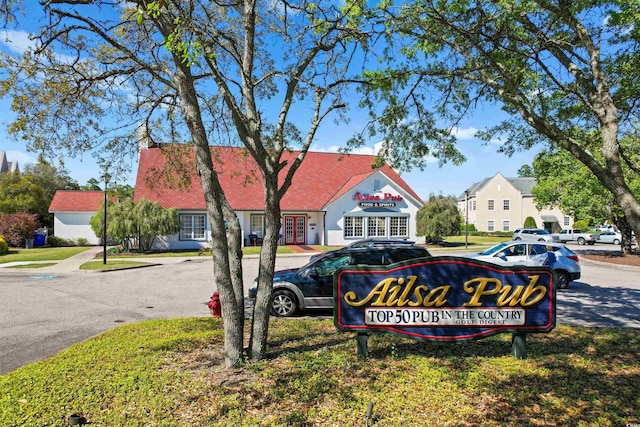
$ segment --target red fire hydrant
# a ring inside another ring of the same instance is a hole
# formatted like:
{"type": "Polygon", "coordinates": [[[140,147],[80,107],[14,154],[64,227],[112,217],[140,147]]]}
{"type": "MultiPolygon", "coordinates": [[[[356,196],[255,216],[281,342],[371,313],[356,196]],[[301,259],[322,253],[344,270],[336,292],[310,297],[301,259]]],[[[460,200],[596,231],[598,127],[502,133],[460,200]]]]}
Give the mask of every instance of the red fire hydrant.
{"type": "Polygon", "coordinates": [[[210,298],[208,305],[210,309],[212,316],[217,318],[222,316],[221,315],[221,305],[219,297],[219,294],[216,290],[210,298]]]}

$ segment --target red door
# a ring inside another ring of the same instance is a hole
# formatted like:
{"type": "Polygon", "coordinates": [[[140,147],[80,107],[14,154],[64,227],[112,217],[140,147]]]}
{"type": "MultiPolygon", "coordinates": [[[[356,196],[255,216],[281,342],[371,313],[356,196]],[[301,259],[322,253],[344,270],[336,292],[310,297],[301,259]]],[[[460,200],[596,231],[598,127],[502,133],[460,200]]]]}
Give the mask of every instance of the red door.
{"type": "Polygon", "coordinates": [[[284,241],[285,245],[302,245],[306,244],[306,216],[284,216],[284,241]]]}

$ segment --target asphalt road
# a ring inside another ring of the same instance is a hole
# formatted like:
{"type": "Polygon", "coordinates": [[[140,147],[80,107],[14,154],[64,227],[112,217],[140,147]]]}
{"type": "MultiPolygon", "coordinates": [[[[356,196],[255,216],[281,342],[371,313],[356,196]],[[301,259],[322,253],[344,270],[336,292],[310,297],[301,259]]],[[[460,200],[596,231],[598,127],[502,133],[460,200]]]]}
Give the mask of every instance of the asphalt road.
{"type": "MultiPolygon", "coordinates": [[[[29,270],[0,269],[0,375],[9,372],[21,366],[53,355],[73,344],[122,324],[157,318],[201,317],[211,315],[206,304],[215,288],[212,282],[212,261],[208,258],[198,258],[194,260],[163,259],[164,264],[146,268],[100,273],[75,272],[55,274],[29,270]]],[[[640,269],[627,269],[612,265],[603,265],[582,260],[582,278],[567,289],[558,291],[557,324],[640,328],[640,269]]],[[[276,269],[301,266],[308,260],[308,256],[284,256],[277,259],[276,269]]],[[[244,263],[245,289],[249,288],[253,279],[257,276],[257,258],[245,258],[244,263]]]]}

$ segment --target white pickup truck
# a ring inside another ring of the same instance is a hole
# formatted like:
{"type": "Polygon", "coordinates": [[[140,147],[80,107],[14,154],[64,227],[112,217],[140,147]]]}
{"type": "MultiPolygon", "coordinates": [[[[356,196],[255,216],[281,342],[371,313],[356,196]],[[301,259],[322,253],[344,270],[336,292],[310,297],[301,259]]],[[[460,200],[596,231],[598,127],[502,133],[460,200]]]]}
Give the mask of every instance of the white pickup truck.
{"type": "Polygon", "coordinates": [[[556,233],[552,234],[554,241],[559,241],[560,243],[564,243],[570,241],[574,241],[581,245],[594,245],[596,241],[600,239],[600,235],[593,233],[584,233],[579,229],[567,228],[569,229],[563,229],[560,233],[556,233]]]}

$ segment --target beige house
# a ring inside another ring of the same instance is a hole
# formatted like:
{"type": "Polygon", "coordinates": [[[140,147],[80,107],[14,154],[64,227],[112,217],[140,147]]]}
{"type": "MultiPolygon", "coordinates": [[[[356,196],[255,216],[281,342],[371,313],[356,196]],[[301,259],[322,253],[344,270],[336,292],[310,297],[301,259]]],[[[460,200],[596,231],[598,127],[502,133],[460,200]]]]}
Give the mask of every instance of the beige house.
{"type": "Polygon", "coordinates": [[[570,227],[573,222],[572,218],[562,213],[558,208],[538,210],[535,205],[535,201],[531,191],[536,182],[535,178],[505,178],[498,172],[496,175],[474,184],[465,191],[458,199],[458,206],[464,219],[468,219],[468,224],[473,224],[478,231],[506,231],[510,232],[523,227],[525,219],[530,216],[535,220],[537,228],[543,228],[550,232],[554,232],[560,229],[570,227]]]}

